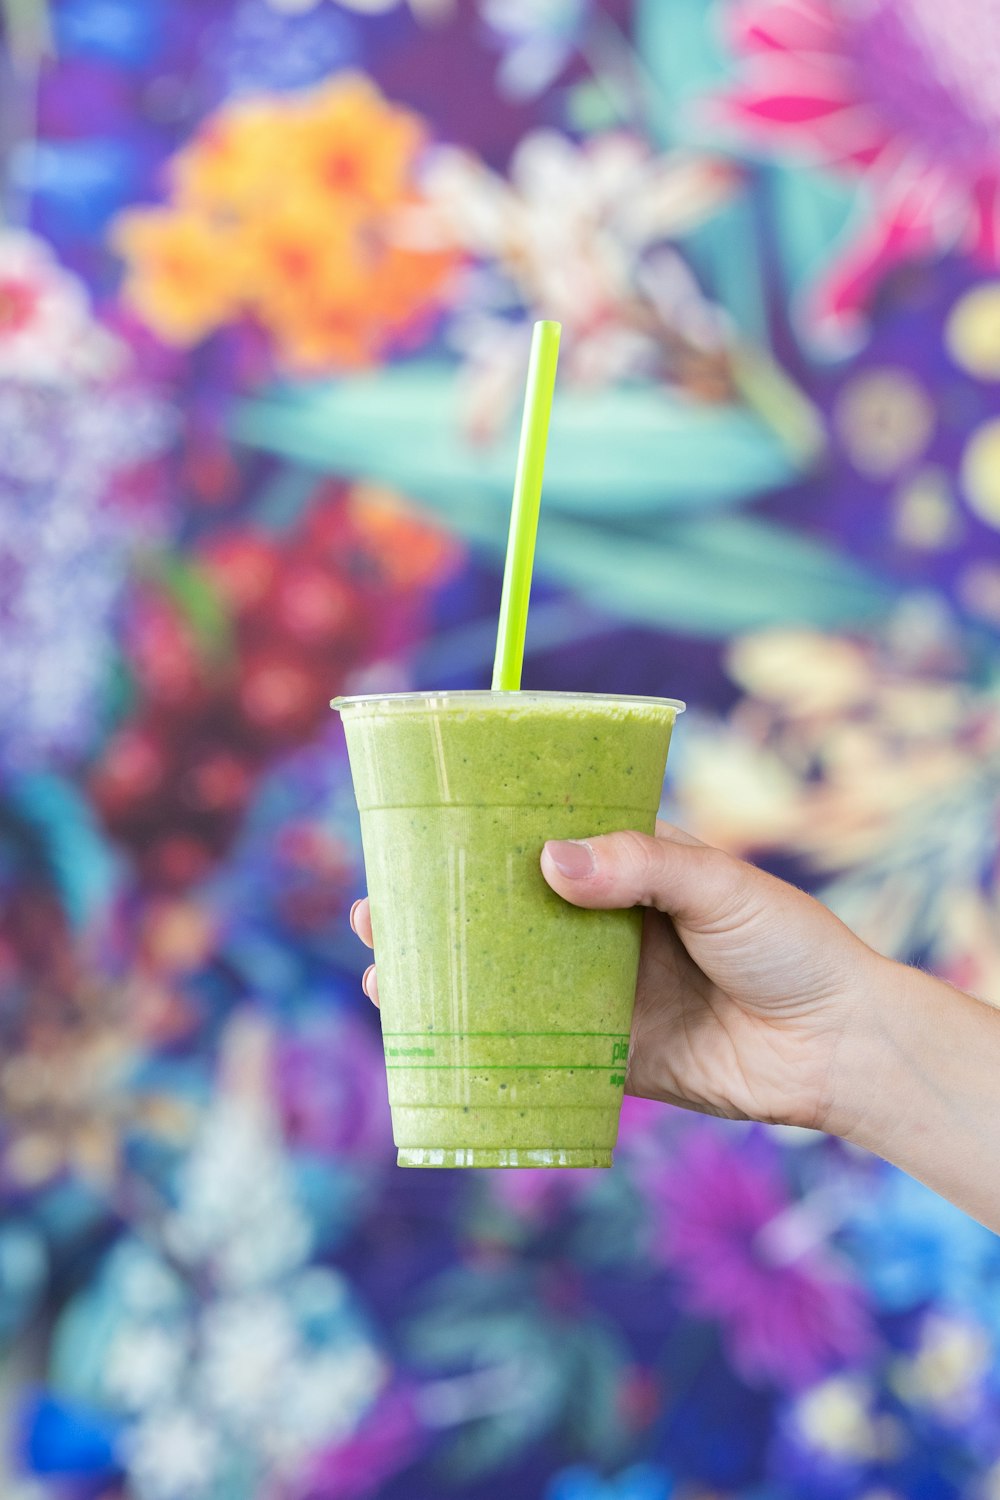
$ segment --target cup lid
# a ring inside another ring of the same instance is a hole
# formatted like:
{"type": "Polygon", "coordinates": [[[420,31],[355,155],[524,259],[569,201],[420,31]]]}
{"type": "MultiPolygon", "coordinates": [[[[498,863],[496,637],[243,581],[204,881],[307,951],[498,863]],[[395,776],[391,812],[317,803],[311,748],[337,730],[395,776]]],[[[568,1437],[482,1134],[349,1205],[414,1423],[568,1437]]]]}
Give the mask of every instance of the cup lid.
{"type": "Polygon", "coordinates": [[[562,703],[577,702],[599,704],[604,703],[638,707],[643,706],[672,710],[678,714],[685,711],[686,704],[680,700],[655,696],[594,693],[548,690],[502,691],[487,689],[445,690],[372,693],[337,696],[329,705],[336,711],[356,706],[381,703],[394,704],[434,704],[458,699],[463,704],[478,702],[521,707],[535,703],[562,703]]]}

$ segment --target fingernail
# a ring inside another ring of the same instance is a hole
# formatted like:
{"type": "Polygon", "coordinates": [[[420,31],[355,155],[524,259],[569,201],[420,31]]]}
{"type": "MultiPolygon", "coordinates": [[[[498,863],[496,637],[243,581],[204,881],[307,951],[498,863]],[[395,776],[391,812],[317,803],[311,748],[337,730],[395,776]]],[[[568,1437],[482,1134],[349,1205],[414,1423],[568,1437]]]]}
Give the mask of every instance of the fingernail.
{"type": "Polygon", "coordinates": [[[356,933],[357,931],[354,920],[356,911],[361,904],[362,898],[359,898],[354,901],[350,909],[349,918],[349,922],[352,929],[356,933]]]}
{"type": "Polygon", "coordinates": [[[592,874],[596,866],[594,853],[588,842],[573,840],[556,840],[547,842],[545,846],[552,861],[561,874],[570,879],[581,879],[592,874]]]}
{"type": "Polygon", "coordinates": [[[370,1000],[372,997],[371,982],[375,972],[375,965],[371,964],[365,970],[361,981],[363,990],[370,1000]]]}

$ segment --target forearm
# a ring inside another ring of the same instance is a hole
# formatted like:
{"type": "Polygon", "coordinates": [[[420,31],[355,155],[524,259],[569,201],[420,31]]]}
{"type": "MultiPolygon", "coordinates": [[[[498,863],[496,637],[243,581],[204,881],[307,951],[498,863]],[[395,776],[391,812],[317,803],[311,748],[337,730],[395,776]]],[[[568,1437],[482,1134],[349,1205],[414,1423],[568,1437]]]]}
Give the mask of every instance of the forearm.
{"type": "Polygon", "coordinates": [[[846,1032],[840,1051],[829,1128],[902,1168],[1000,1233],[1000,1009],[973,998],[920,971],[882,959],[877,967],[876,989],[857,1010],[855,1024],[846,1032]]]}

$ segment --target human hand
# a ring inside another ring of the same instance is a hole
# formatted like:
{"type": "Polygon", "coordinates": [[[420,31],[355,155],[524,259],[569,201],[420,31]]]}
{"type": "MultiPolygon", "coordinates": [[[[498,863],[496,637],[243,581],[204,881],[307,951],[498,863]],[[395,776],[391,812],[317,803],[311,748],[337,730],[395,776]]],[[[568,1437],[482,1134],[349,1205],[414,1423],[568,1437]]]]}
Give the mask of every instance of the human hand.
{"type": "MultiPolygon", "coordinates": [[[[656,839],[629,831],[578,842],[547,843],[541,857],[542,874],[556,893],[578,906],[596,908],[647,906],[626,1085],[628,1092],[721,1116],[823,1127],[828,1121],[840,1042],[882,961],[821,904],[795,888],[668,825],[659,824],[656,839]]],[[[352,907],[351,926],[368,946],[373,944],[368,900],[361,900],[352,907]]],[[[367,995],[378,1004],[377,977],[372,964],[362,979],[367,995]]]]}
{"type": "MultiPolygon", "coordinates": [[[[877,955],[817,901],[796,888],[667,824],[658,824],[655,838],[629,831],[544,846],[541,871],[555,892],[580,908],[646,907],[626,1088],[632,1093],[712,1114],[824,1129],[883,1155],[1000,1232],[1000,1191],[993,1165],[1000,1150],[1000,1113],[994,1104],[1000,1059],[1000,1008],[963,993],[934,977],[877,955]]],[[[373,943],[368,901],[353,906],[350,923],[369,948],[373,943]]],[[[374,964],[362,981],[371,1000],[379,1003],[374,964]]]]}
{"type": "Polygon", "coordinates": [[[646,907],[626,1088],[630,1093],[721,1116],[829,1129],[832,1107],[844,1113],[837,1064],[842,1044],[877,988],[882,960],[815,898],[669,824],[658,823],[655,838],[633,832],[612,833],[584,841],[548,843],[542,853],[541,872],[554,891],[577,906],[592,908],[646,907]]]}
{"type": "Polygon", "coordinates": [[[1000,1112],[996,1107],[996,1080],[1000,1062],[1000,1006],[971,996],[929,974],[877,955],[829,911],[805,893],[664,823],[653,838],[629,832],[545,845],[541,870],[554,891],[581,907],[647,906],[632,1037],[628,1087],[635,1093],[714,1113],[825,1129],[886,1157],[1000,1233],[1000,1188],[994,1166],[1000,1146],[1000,1112]]]}

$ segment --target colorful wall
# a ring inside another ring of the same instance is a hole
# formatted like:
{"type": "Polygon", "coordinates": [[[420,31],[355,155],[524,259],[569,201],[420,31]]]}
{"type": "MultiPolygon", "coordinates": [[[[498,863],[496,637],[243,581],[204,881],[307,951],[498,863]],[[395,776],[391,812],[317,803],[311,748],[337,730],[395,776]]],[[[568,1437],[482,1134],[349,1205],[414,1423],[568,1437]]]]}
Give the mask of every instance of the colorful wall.
{"type": "Polygon", "coordinates": [[[814,890],[877,947],[1000,1000],[1000,82],[1000,12],[981,0],[192,0],[5,0],[0,93],[0,1489],[7,1500],[990,1500],[1000,1497],[1000,1240],[877,1160],[809,1132],[733,1124],[629,1100],[611,1173],[404,1173],[394,1166],[377,1024],[358,986],[365,958],[345,919],[364,874],[335,692],[488,685],[527,332],[536,315],[565,325],[524,685],[684,697],[663,809],[673,820],[814,890]]]}

